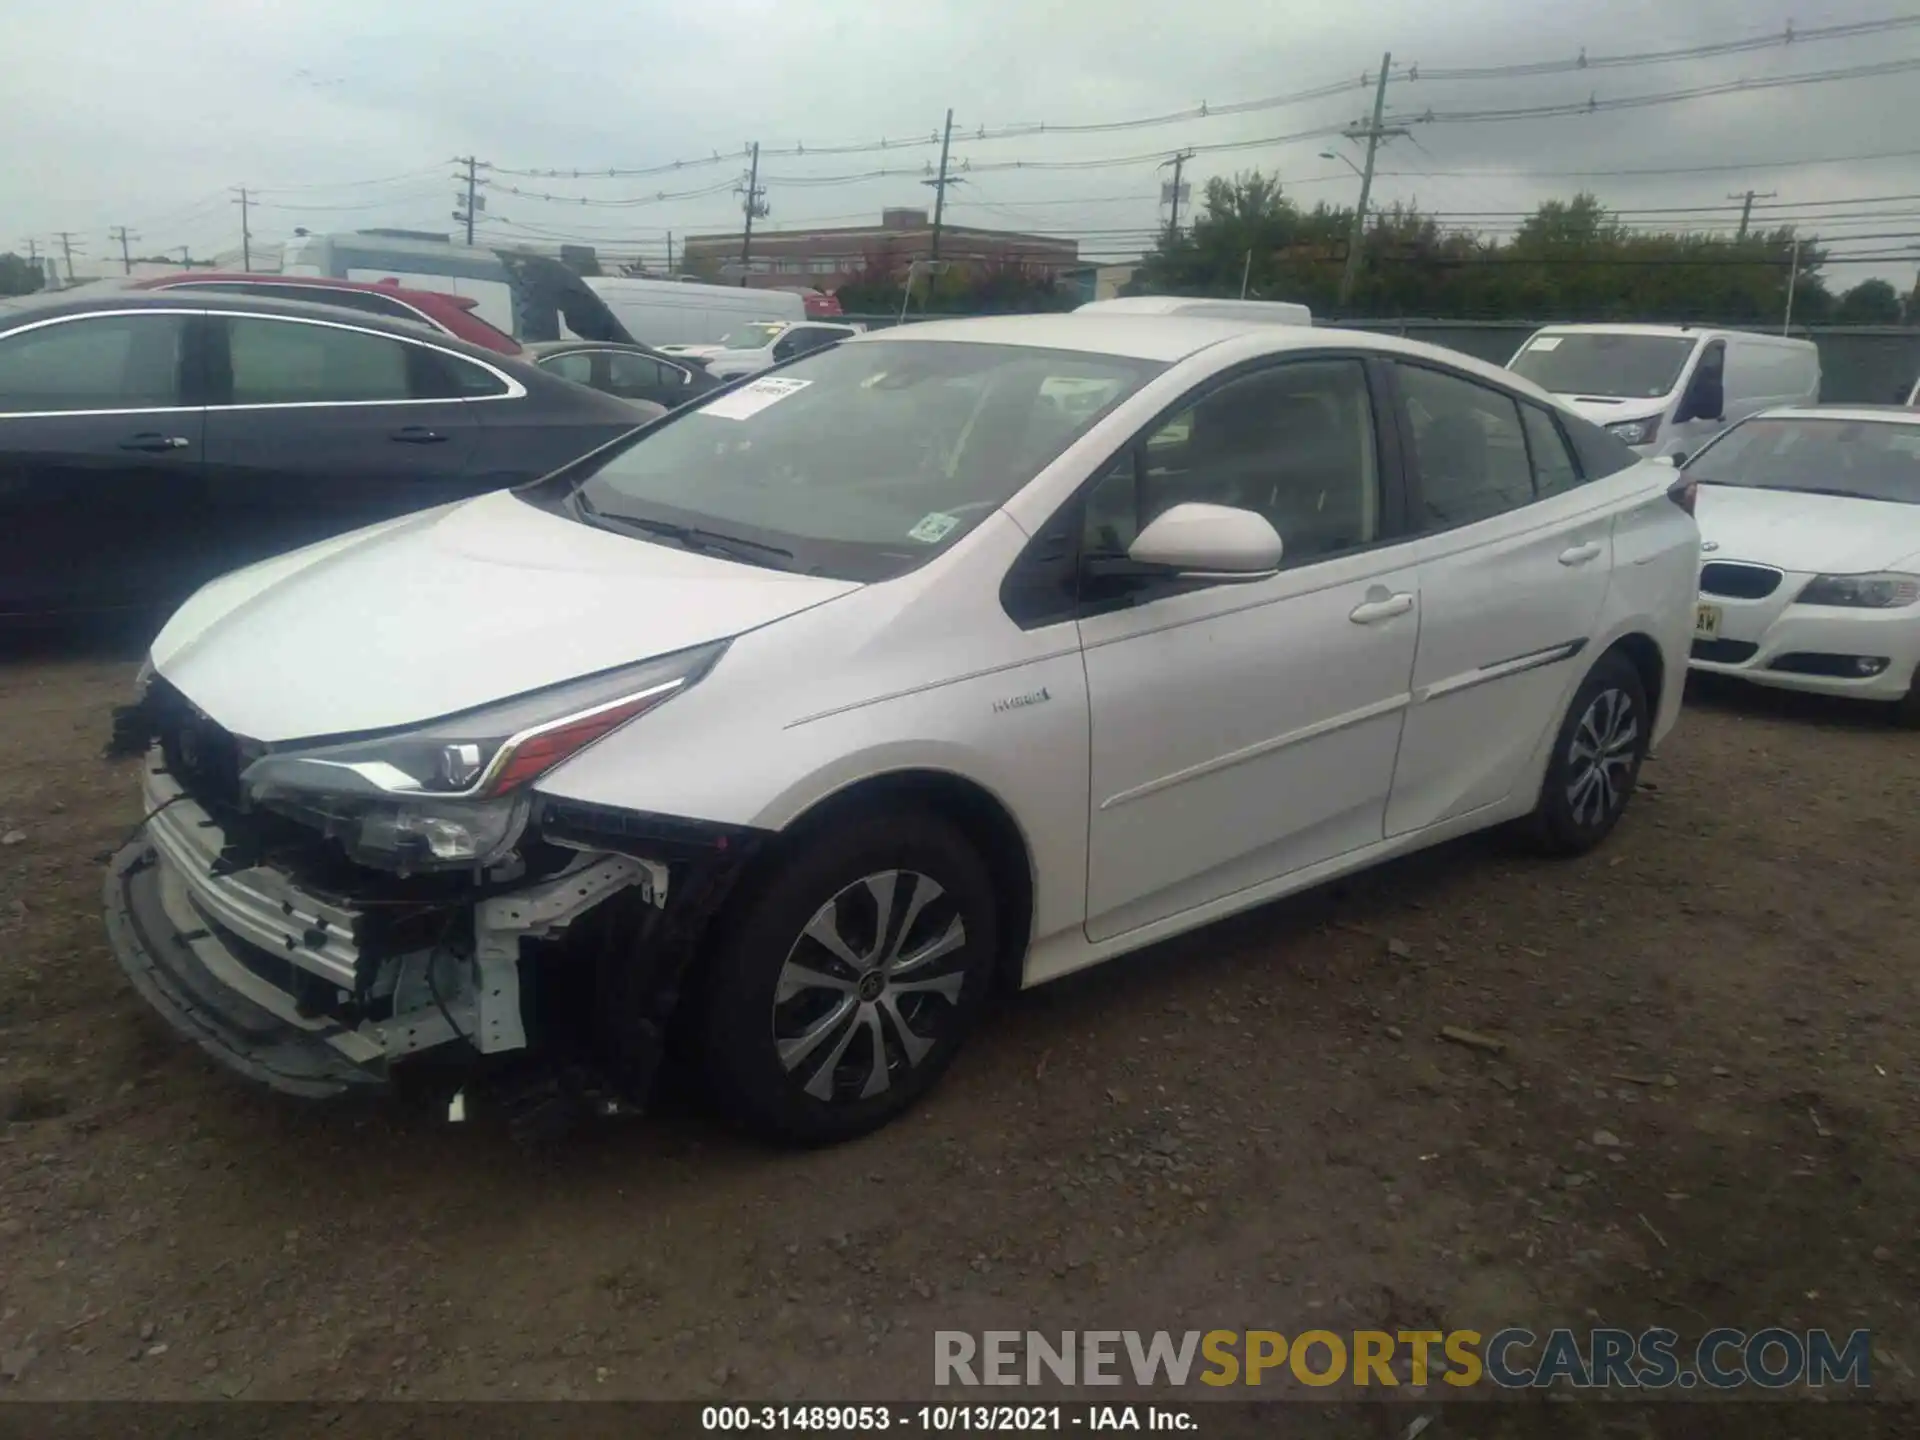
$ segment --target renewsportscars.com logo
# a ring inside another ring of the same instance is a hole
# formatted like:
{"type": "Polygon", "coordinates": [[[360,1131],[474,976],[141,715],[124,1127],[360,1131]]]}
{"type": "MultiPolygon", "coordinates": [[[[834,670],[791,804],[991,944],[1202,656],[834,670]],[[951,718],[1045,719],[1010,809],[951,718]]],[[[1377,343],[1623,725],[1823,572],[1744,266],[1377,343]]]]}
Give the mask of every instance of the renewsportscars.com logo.
{"type": "Polygon", "coordinates": [[[1484,1337],[1481,1331],[1306,1331],[1292,1336],[1276,1331],[1030,1331],[936,1331],[934,1377],[937,1386],[1103,1385],[1236,1387],[1293,1381],[1310,1387],[1427,1385],[1436,1382],[1462,1388],[1488,1384],[1505,1389],[1543,1388],[1562,1383],[1575,1388],[1716,1390],[1841,1385],[1870,1388],[1871,1332],[1857,1329],[1839,1340],[1826,1330],[1715,1328],[1687,1347],[1672,1329],[1552,1329],[1543,1335],[1511,1326],[1484,1337]]]}

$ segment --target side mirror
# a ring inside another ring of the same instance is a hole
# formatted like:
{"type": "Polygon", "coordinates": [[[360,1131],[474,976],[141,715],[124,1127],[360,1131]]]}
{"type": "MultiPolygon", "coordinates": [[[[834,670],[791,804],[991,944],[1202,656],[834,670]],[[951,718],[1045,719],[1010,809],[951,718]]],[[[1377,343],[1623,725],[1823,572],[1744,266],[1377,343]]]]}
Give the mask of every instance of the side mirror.
{"type": "Polygon", "coordinates": [[[1207,503],[1191,502],[1175,505],[1147,525],[1129,547],[1128,558],[1135,563],[1174,571],[1184,576],[1229,580],[1263,579],[1278,570],[1283,552],[1282,539],[1268,520],[1254,511],[1207,503]]]}
{"type": "Polygon", "coordinates": [[[1686,451],[1676,451],[1669,458],[1671,464],[1676,468],[1683,467],[1687,462],[1690,457],[1686,451]]]}
{"type": "Polygon", "coordinates": [[[1724,385],[1720,376],[1711,374],[1697,375],[1676,417],[1676,422],[1703,419],[1718,421],[1724,417],[1724,385]]]}

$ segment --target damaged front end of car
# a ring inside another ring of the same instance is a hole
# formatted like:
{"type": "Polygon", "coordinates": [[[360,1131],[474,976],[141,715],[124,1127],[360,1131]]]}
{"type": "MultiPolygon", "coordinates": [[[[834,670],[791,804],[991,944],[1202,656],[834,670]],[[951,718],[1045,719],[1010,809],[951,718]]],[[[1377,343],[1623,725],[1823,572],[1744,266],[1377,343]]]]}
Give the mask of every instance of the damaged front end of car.
{"type": "Polygon", "coordinates": [[[443,1072],[521,1112],[637,1107],[648,1091],[696,944],[761,837],[747,829],[609,809],[541,795],[538,777],[700,680],[726,648],[722,642],[402,730],[269,745],[229,733],[162,676],[143,672],[139,700],[116,714],[112,751],[142,756],[143,823],[113,859],[106,885],[107,924],[115,955],[139,993],[177,1028],[230,1068],[286,1093],[321,1097],[388,1086],[400,1066],[443,1072]]]}

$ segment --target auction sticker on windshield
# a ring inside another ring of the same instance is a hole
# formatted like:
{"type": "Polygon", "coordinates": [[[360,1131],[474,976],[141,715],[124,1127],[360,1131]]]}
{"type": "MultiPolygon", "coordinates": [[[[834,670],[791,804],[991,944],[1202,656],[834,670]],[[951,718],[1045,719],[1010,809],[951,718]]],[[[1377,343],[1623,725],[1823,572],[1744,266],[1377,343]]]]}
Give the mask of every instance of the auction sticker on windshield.
{"type": "Polygon", "coordinates": [[[1561,337],[1542,337],[1534,340],[1528,348],[1535,351],[1551,351],[1557,348],[1561,342],[1561,337]]]}
{"type": "Polygon", "coordinates": [[[699,407],[697,413],[717,418],[743,420],[807,387],[812,381],[778,376],[758,379],[736,390],[730,391],[699,407]]]}
{"type": "Polygon", "coordinates": [[[907,531],[909,538],[927,544],[937,544],[960,523],[958,517],[940,512],[930,512],[907,531]]]}

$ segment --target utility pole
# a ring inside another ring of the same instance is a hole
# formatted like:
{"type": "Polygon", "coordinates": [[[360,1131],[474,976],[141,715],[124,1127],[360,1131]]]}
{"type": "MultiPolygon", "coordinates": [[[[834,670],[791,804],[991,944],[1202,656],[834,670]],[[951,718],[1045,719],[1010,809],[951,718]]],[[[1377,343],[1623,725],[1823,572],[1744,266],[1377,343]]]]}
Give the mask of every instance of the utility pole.
{"type": "Polygon", "coordinates": [[[191,269],[193,263],[190,254],[190,247],[182,245],[180,248],[182,256],[182,263],[184,268],[191,269]]]}
{"type": "Polygon", "coordinates": [[[131,265],[129,245],[130,238],[137,238],[137,232],[129,232],[125,226],[117,226],[110,230],[110,237],[118,242],[122,251],[124,272],[130,276],[131,272],[131,265]]]}
{"type": "Polygon", "coordinates": [[[666,233],[666,263],[665,272],[669,277],[674,273],[673,258],[673,234],[669,229],[666,233]]]}
{"type": "Polygon", "coordinates": [[[935,210],[931,229],[929,261],[939,260],[945,196],[947,187],[961,182],[958,177],[949,177],[949,155],[954,113],[950,107],[946,113],[937,177],[921,182],[936,190],[935,210]]]}
{"type": "Polygon", "coordinates": [[[1756,199],[1775,198],[1778,191],[1757,192],[1750,188],[1743,194],[1729,194],[1726,198],[1730,200],[1739,200],[1743,202],[1736,240],[1744,240],[1748,233],[1751,212],[1756,199]]]}
{"type": "Polygon", "coordinates": [[[485,209],[485,196],[479,191],[484,182],[478,172],[491,167],[486,163],[477,161],[477,157],[470,155],[466,157],[455,157],[455,163],[464,167],[464,173],[455,175],[456,183],[464,183],[464,193],[456,192],[453,219],[465,226],[465,243],[470,246],[475,243],[474,234],[477,214],[485,209]]]}
{"type": "Polygon", "coordinates": [[[1801,248],[1801,240],[1796,236],[1793,242],[1790,275],[1787,291],[1782,333],[1787,336],[1790,332],[1797,281],[1800,268],[1801,248]]]}
{"type": "Polygon", "coordinates": [[[1171,165],[1173,172],[1172,182],[1162,186],[1162,202],[1170,205],[1169,235],[1177,235],[1180,208],[1185,192],[1182,179],[1184,164],[1195,156],[1192,150],[1184,150],[1176,153],[1169,162],[1163,162],[1161,168],[1171,165]]]}
{"type": "Polygon", "coordinates": [[[245,186],[235,187],[241,215],[243,252],[243,272],[251,273],[251,263],[249,211],[249,192],[245,186]]]}
{"type": "Polygon", "coordinates": [[[1383,139],[1408,134],[1403,127],[1383,127],[1384,104],[1392,57],[1389,52],[1383,54],[1370,125],[1365,127],[1349,126],[1344,133],[1349,140],[1366,139],[1367,146],[1359,196],[1345,265],[1339,290],[1339,302],[1343,307],[1350,301],[1357,277],[1363,244],[1365,220],[1374,173],[1377,148],[1383,139]]]}
{"type": "Polygon", "coordinates": [[[73,265],[73,249],[71,232],[56,232],[61,245],[64,258],[68,285],[72,285],[75,281],[75,277],[73,265]]]}
{"type": "Polygon", "coordinates": [[[740,261],[741,269],[740,286],[745,287],[748,283],[750,255],[753,221],[758,216],[764,216],[769,212],[764,197],[764,189],[759,186],[757,177],[760,146],[758,141],[752,143],[750,151],[750,169],[743,188],[735,187],[742,193],[745,220],[740,261]]]}

